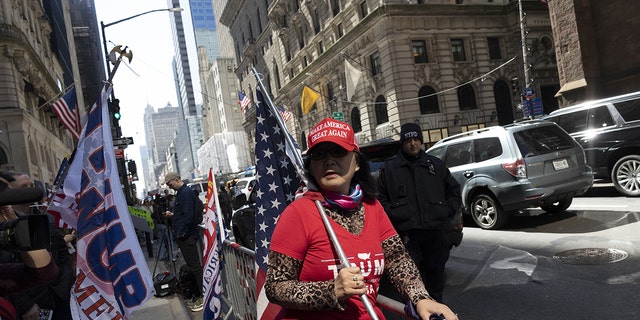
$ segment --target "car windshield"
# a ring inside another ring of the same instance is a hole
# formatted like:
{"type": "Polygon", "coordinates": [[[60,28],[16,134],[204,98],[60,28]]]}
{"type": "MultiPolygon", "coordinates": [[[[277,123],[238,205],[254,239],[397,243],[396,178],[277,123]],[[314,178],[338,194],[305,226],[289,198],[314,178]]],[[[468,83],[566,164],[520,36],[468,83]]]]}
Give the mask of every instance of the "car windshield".
{"type": "Polygon", "coordinates": [[[246,180],[240,180],[242,181],[237,182],[237,188],[238,186],[241,190],[242,189],[247,185],[248,181],[246,180]]]}
{"type": "Polygon", "coordinates": [[[565,133],[559,128],[555,126],[543,126],[526,130],[514,132],[514,137],[522,155],[526,157],[544,154],[559,150],[562,150],[575,147],[572,138],[565,133]]]}

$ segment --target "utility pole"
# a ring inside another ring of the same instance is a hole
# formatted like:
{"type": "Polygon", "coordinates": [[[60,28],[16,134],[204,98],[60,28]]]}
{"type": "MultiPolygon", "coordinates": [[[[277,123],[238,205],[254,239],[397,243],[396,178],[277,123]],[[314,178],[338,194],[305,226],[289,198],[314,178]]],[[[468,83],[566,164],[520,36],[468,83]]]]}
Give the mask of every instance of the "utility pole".
{"type": "MultiPolygon", "coordinates": [[[[523,86],[524,90],[530,90],[529,87],[531,85],[530,81],[529,72],[528,53],[529,49],[527,48],[526,37],[528,33],[525,28],[526,26],[525,21],[526,13],[524,13],[522,5],[522,0],[518,0],[519,18],[520,31],[521,39],[521,45],[523,61],[523,71],[524,81],[523,86]]],[[[523,92],[520,92],[520,99],[522,108],[524,113],[525,108],[529,108],[529,116],[532,117],[533,113],[531,101],[525,97],[523,92]]]]}

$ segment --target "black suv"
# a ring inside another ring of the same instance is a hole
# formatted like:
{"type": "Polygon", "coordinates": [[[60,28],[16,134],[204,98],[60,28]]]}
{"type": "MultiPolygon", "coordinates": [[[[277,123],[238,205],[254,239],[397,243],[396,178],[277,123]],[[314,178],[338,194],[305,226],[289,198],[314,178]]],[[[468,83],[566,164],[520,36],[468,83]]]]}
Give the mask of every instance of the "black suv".
{"type": "Polygon", "coordinates": [[[570,134],[584,148],[588,164],[593,168],[595,178],[611,181],[619,192],[627,196],[640,196],[640,91],[610,98],[582,103],[577,105],[557,110],[542,118],[556,123],[570,134]]]}

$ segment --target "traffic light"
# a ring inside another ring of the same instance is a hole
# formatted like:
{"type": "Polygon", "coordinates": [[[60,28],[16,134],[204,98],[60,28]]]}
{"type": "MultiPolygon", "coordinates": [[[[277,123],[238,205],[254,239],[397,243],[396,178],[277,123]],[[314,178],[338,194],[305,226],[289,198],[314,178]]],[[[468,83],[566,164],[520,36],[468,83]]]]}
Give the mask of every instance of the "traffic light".
{"type": "Polygon", "coordinates": [[[119,99],[113,99],[112,102],[112,113],[115,120],[120,120],[121,118],[119,102],[119,99]]]}
{"type": "Polygon", "coordinates": [[[519,84],[518,79],[519,78],[515,77],[511,79],[511,88],[513,93],[517,95],[520,91],[520,87],[519,84]]]}
{"type": "Polygon", "coordinates": [[[138,181],[137,171],[137,167],[136,164],[134,160],[129,160],[127,163],[127,167],[129,172],[131,175],[133,181],[138,181]]]}

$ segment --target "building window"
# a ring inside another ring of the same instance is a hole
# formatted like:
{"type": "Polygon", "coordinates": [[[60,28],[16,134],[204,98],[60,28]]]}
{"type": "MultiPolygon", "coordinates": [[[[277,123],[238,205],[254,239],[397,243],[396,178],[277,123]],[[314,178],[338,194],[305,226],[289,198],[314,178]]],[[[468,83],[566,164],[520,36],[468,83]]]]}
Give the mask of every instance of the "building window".
{"type": "Polygon", "coordinates": [[[454,61],[466,61],[466,57],[465,52],[464,43],[463,39],[451,39],[452,52],[453,54],[454,61]]]}
{"type": "Polygon", "coordinates": [[[418,92],[419,96],[419,105],[421,114],[428,114],[439,113],[438,97],[435,94],[436,91],[430,86],[422,86],[418,92]]]}
{"type": "Polygon", "coordinates": [[[412,43],[414,62],[417,63],[427,63],[428,61],[427,53],[426,48],[426,42],[423,40],[413,40],[412,43]]]}
{"type": "Polygon", "coordinates": [[[378,125],[388,122],[388,116],[387,105],[385,97],[383,95],[379,95],[376,99],[375,103],[375,107],[376,123],[378,125]]]}
{"type": "Polygon", "coordinates": [[[491,60],[495,60],[502,59],[500,47],[500,42],[498,37],[488,37],[487,40],[488,48],[489,52],[489,56],[491,60]]]}
{"type": "Polygon", "coordinates": [[[342,24],[343,23],[340,23],[336,26],[337,38],[341,38],[344,34],[344,30],[342,24]]]}
{"type": "Polygon", "coordinates": [[[334,17],[340,12],[340,0],[331,0],[331,3],[332,13],[334,17]]]}
{"type": "Polygon", "coordinates": [[[380,56],[378,52],[376,52],[371,55],[370,56],[371,72],[372,77],[381,73],[381,69],[380,56]]]}
{"type": "Polygon", "coordinates": [[[367,16],[369,12],[368,13],[368,9],[367,2],[366,1],[362,1],[360,4],[361,17],[363,18],[367,16]]]}
{"type": "Polygon", "coordinates": [[[457,91],[459,107],[461,111],[477,109],[477,105],[475,95],[474,88],[469,84],[467,84],[458,88],[457,91]]]}
{"type": "Polygon", "coordinates": [[[312,15],[312,19],[313,29],[315,33],[315,34],[319,33],[321,29],[320,25],[320,21],[317,8],[316,10],[315,8],[312,15]]]}
{"type": "Polygon", "coordinates": [[[361,132],[362,130],[362,126],[360,116],[360,112],[358,108],[359,107],[354,107],[351,111],[351,124],[354,131],[355,132],[361,132]]]}
{"type": "Polygon", "coordinates": [[[324,41],[320,40],[317,45],[318,45],[318,53],[321,54],[324,52],[324,47],[323,42],[324,41]]]}

